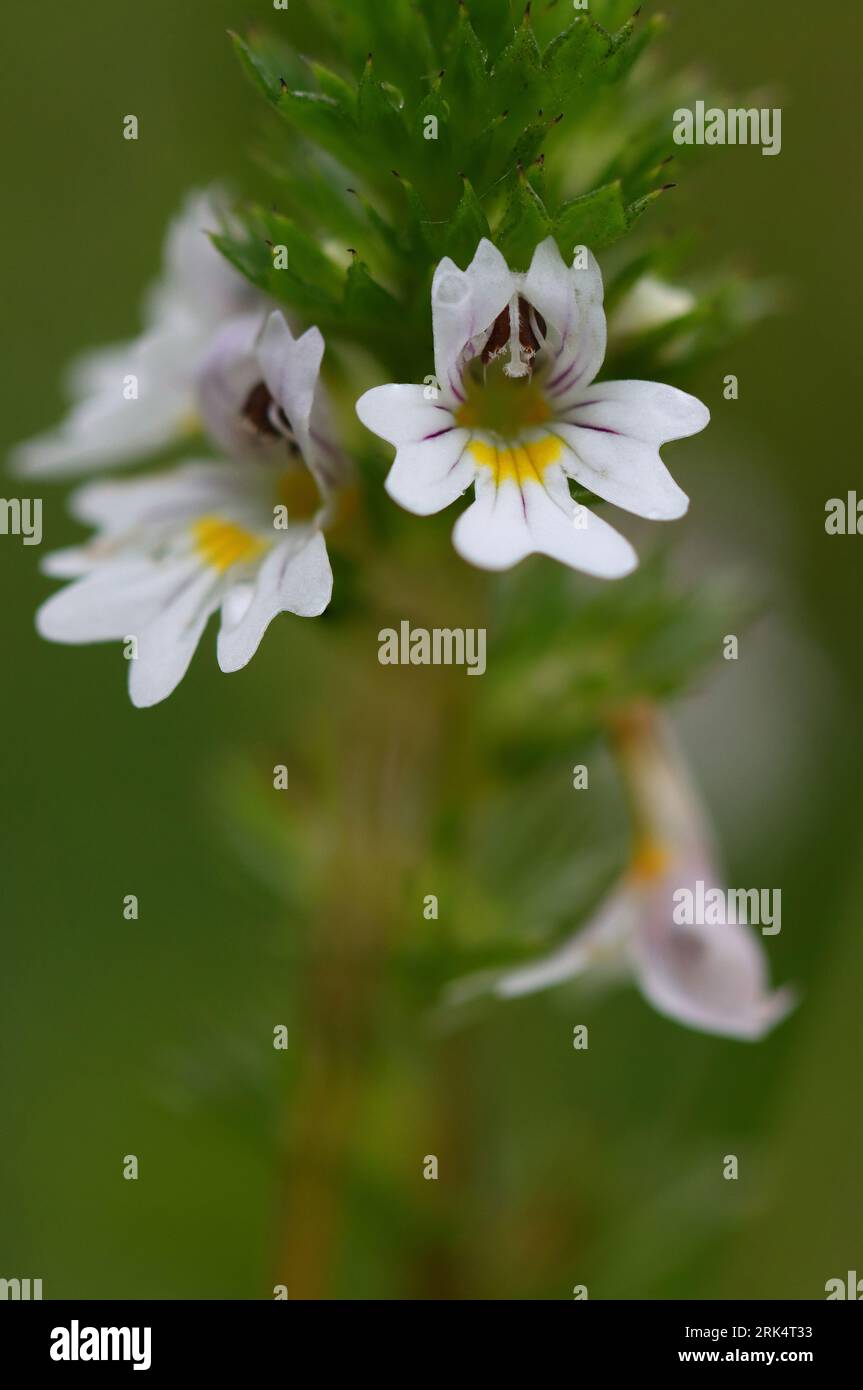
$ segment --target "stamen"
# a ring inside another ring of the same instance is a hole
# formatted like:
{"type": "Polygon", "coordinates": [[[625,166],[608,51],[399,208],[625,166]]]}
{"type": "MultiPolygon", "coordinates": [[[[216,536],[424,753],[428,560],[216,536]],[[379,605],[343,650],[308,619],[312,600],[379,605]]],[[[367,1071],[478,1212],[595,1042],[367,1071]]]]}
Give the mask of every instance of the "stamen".
{"type": "Polygon", "coordinates": [[[481,355],[481,362],[486,366],[508,352],[509,360],[503,368],[508,377],[521,378],[531,373],[534,359],[541,348],[547,332],[547,326],[543,317],[520,295],[515,295],[510,304],[497,317],[481,355]]]}

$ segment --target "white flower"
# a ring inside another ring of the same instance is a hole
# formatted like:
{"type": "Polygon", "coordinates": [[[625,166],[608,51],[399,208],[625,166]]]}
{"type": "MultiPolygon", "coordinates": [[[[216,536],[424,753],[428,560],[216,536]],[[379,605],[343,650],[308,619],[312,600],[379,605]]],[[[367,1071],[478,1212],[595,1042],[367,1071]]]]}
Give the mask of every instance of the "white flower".
{"type": "Polygon", "coordinates": [[[625,339],[653,330],[688,314],[697,305],[696,297],[687,288],[671,285],[652,275],[642,275],[623,297],[609,316],[608,327],[609,337],[613,339],[625,339]]]}
{"type": "Polygon", "coordinates": [[[709,829],[698,801],[667,734],[638,718],[621,736],[626,744],[622,750],[641,830],[629,870],[600,906],[590,922],[554,953],[532,964],[509,971],[492,980],[464,981],[451,990],[452,1000],[467,998],[490,987],[500,997],[512,998],[559,984],[598,966],[624,967],[633,977],[647,1000],[661,1013],[695,1030],[748,1040],[758,1040],[794,1006],[791,990],[769,991],[765,953],[752,927],[730,921],[716,925],[679,925],[675,919],[679,895],[701,883],[705,894],[721,885],[709,829]]]}
{"type": "Polygon", "coordinates": [[[128,678],[133,704],[148,707],[166,698],[183,678],[210,615],[221,608],[217,661],[224,672],[239,670],[252,658],[270,621],[281,611],[316,617],[329,605],[332,576],[322,529],[331,515],[344,473],[343,461],[325,436],[318,379],[325,343],[315,327],[295,341],[281,313],[275,312],[265,322],[241,318],[225,326],[204,362],[198,393],[203,419],[232,456],[229,462],[191,462],[160,474],[118,482],[90,483],[73,495],[72,508],[79,519],[98,527],[98,535],[88,545],[47,556],[45,571],[74,581],[47,600],[37,614],[37,629],[47,639],[75,644],[135,638],[128,678]]]}
{"type": "Polygon", "coordinates": [[[461,555],[476,566],[493,570],[508,568],[532,553],[542,553],[593,575],[609,578],[627,574],[638,563],[633,548],[607,523],[573,501],[567,479],[573,479],[610,503],[654,520],[678,518],[689,503],[659,457],[659,445],[703,430],[710,413],[697,399],[669,386],[637,381],[594,383],[605,354],[606,334],[601,273],[591,254],[584,268],[566,266],[552,237],[538,246],[527,274],[511,273],[501,253],[485,239],[465,272],[447,258],[438,265],[432,287],[435,359],[440,398],[431,401],[422,385],[388,385],[367,391],[356,407],[365,426],[398,448],[386,485],[395,502],[422,516],[444,509],[474,483],[476,500],[458,519],[452,540],[461,555]]]}
{"type": "Polygon", "coordinates": [[[199,428],[194,396],[195,382],[203,354],[221,322],[264,301],[214,248],[206,232],[216,229],[223,217],[217,194],[192,193],[167,232],[162,275],[145,299],[143,332],[137,339],[84,354],[72,367],[67,383],[74,403],[68,416],[55,430],[18,445],[11,458],[15,471],[32,476],[57,476],[127,464],[164,449],[199,428]]]}

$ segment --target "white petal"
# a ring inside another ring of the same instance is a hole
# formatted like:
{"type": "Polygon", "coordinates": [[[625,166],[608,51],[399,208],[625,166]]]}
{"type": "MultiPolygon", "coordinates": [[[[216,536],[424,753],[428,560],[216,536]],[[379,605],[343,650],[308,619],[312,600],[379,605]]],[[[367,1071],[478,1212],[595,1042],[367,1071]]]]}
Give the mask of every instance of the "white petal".
{"type": "Polygon", "coordinates": [[[272,527],[271,495],[272,478],[268,470],[249,461],[244,464],[193,462],[140,478],[86,484],[72,495],[69,508],[77,519],[98,527],[110,537],[143,526],[177,523],[178,530],[184,521],[215,511],[244,520],[256,503],[260,511],[260,521],[266,527],[272,527]]]}
{"type": "Polygon", "coordinates": [[[284,410],[306,458],[311,454],[310,422],[325,347],[323,338],[318,328],[310,328],[298,339],[294,338],[282,313],[276,310],[268,318],[258,344],[257,353],[264,379],[272,397],[284,410]]]}
{"type": "Polygon", "coordinates": [[[592,252],[587,251],[587,263],[582,269],[565,263],[553,238],[549,237],[537,247],[523,285],[523,295],[545,319],[549,331],[547,350],[551,357],[545,372],[545,385],[551,396],[566,399],[573,388],[582,388],[594,379],[604,359],[606,347],[606,323],[603,305],[603,286],[601,273],[592,252]]]}
{"type": "Polygon", "coordinates": [[[110,640],[119,640],[137,633],[157,616],[179,587],[187,581],[189,569],[173,564],[159,564],[147,558],[122,557],[104,563],[54,594],[42,604],[36,615],[37,630],[46,639],[71,645],[110,640]]]}
{"type": "Polygon", "coordinates": [[[262,369],[255,350],[264,324],[264,314],[254,313],[230,319],[218,330],[200,364],[197,376],[197,397],[203,425],[207,433],[229,457],[262,456],[285,450],[284,441],[270,434],[260,434],[241,413],[253,387],[262,381],[262,369]]]}
{"type": "Polygon", "coordinates": [[[424,387],[408,384],[390,384],[371,389],[361,396],[355,407],[359,419],[372,433],[394,445],[420,442],[454,426],[454,420],[450,409],[425,399],[424,387]]]}
{"type": "Polygon", "coordinates": [[[441,510],[463,493],[475,476],[475,465],[464,452],[470,436],[468,430],[457,428],[451,411],[425,399],[424,388],[408,384],[377,387],[364,394],[356,404],[357,415],[369,430],[398,447],[397,456],[384,486],[398,504],[419,515],[427,515],[441,510]]]}
{"type": "Polygon", "coordinates": [[[214,248],[206,232],[220,221],[215,195],[194,193],[168,232],[162,277],[146,296],[146,329],[137,339],[83,354],[67,375],[74,402],[64,422],[56,429],[19,445],[12,455],[14,471],[31,476],[51,476],[123,465],[167,447],[187,432],[196,410],[194,379],[198,363],[217,324],[264,301],[214,248]],[[137,379],[137,399],[126,399],[129,377],[137,379]]]}
{"type": "Polygon", "coordinates": [[[512,998],[555,986],[576,976],[593,965],[619,956],[634,925],[635,907],[631,891],[619,888],[603,902],[590,922],[557,950],[537,962],[515,968],[499,977],[494,986],[494,992],[502,997],[512,998]]]}
{"type": "Polygon", "coordinates": [[[75,546],[52,552],[46,555],[40,563],[40,571],[50,577],[69,579],[76,578],[88,573],[99,563],[89,546],[75,546]]]}
{"type": "Polygon", "coordinates": [[[455,428],[444,436],[418,444],[401,446],[385,483],[386,490],[397,504],[418,515],[427,515],[441,511],[464,493],[476,476],[476,467],[467,451],[469,431],[455,428]]]}
{"type": "Polygon", "coordinates": [[[466,271],[460,270],[450,258],[444,258],[436,269],[432,285],[432,304],[436,374],[444,392],[444,403],[451,404],[461,396],[461,356],[470,341],[490,329],[515,292],[517,282],[500,251],[484,238],[480,242],[474,257],[466,271]]]}
{"type": "Polygon", "coordinates": [[[185,380],[179,383],[145,376],[133,352],[117,357],[113,374],[96,395],[89,396],[74,407],[63,424],[56,429],[19,444],[11,453],[11,466],[18,475],[37,477],[63,476],[89,468],[98,469],[124,464],[164,448],[177,438],[191,414],[194,406],[190,383],[185,380]],[[124,378],[131,374],[139,376],[138,399],[124,399],[124,378]]]}
{"type": "Polygon", "coordinates": [[[305,617],[318,616],[328,606],[332,592],[332,575],[323,535],[317,531],[310,539],[298,545],[296,540],[287,539],[271,551],[259,570],[252,595],[245,589],[241,595],[230,595],[223,608],[221,627],[218,640],[218,660],[222,671],[231,672],[244,667],[255,653],[269,624],[277,614],[286,611],[305,617]]]}
{"type": "Polygon", "coordinates": [[[570,403],[565,418],[556,420],[555,431],[569,448],[562,465],[573,478],[613,504],[653,520],[672,520],[686,513],[689,498],[676,483],[658,454],[660,444],[696,433],[709,423],[709,411],[695,398],[670,386],[644,382],[613,382],[590,386],[578,401],[570,403]]]}
{"type": "Polygon", "coordinates": [[[693,892],[699,878],[709,891],[718,881],[710,866],[696,861],[687,861],[665,872],[657,881],[643,890],[642,914],[633,940],[632,957],[641,989],[652,1005],[664,1014],[696,1030],[749,1040],[759,1039],[793,1007],[793,995],[787,990],[768,992],[767,967],[764,949],[751,927],[744,925],[677,925],[674,920],[675,891],[686,888],[693,892]]]}
{"type": "Polygon", "coordinates": [[[222,593],[221,585],[214,581],[211,574],[196,567],[175,590],[156,616],[137,630],[129,633],[137,638],[137,658],[129,662],[129,694],[134,705],[142,709],[159,703],[171,694],[185,675],[209,618],[218,606],[222,593]]]}
{"type": "Polygon", "coordinates": [[[710,419],[709,409],[694,396],[669,385],[643,381],[628,380],[596,383],[588,387],[568,404],[567,411],[588,423],[615,430],[629,437],[657,445],[696,434],[706,427],[710,419]]]}
{"type": "Polygon", "coordinates": [[[529,481],[520,486],[513,480],[504,480],[499,486],[484,472],[477,477],[476,500],[459,518],[452,536],[456,550],[469,562],[488,570],[508,569],[532,553],[544,554],[573,568],[598,577],[618,578],[632,571],[638,562],[630,543],[599,517],[574,504],[559,469],[546,469],[545,486],[529,481]]]}
{"type": "Polygon", "coordinates": [[[567,447],[561,464],[568,475],[606,501],[635,514],[653,520],[674,520],[686,514],[689,498],[676,483],[660,457],[656,446],[622,436],[614,436],[557,422],[554,428],[567,447]]]}
{"type": "Polygon", "coordinates": [[[166,233],[162,277],[149,294],[148,308],[151,318],[162,319],[167,305],[180,303],[203,324],[209,328],[262,298],[214,246],[210,234],[231,223],[227,213],[228,199],[222,188],[215,187],[205,190],[194,190],[188,194],[179,213],[172,221],[166,233]]]}

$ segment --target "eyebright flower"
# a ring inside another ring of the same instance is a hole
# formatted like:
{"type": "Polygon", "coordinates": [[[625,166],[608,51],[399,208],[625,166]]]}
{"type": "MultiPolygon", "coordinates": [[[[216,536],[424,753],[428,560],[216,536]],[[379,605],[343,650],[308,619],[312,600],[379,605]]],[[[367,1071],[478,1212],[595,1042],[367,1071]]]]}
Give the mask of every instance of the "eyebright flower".
{"type": "Polygon", "coordinates": [[[647,1000],[662,1014],[698,1031],[757,1041],[790,1011],[795,1001],[791,990],[768,991],[765,951],[751,927],[742,922],[678,924],[676,906],[700,881],[705,895],[722,884],[706,818],[667,732],[654,726],[652,718],[639,715],[618,733],[640,826],[628,872],[597,909],[591,921],[555,952],[537,962],[506,972],[491,981],[465,980],[452,988],[451,999],[468,998],[489,988],[500,997],[513,998],[563,983],[595,967],[623,967],[633,977],[647,1000]]]}
{"type": "Polygon", "coordinates": [[[197,386],[197,404],[213,438],[230,454],[229,462],[193,462],[147,477],[87,484],[71,498],[76,517],[99,528],[91,543],[46,557],[45,572],[74,581],[46,601],[37,614],[37,630],[48,639],[71,644],[134,639],[129,676],[130,697],[136,706],[150,706],[166,698],[183,678],[210,615],[221,608],[217,661],[224,672],[237,671],[251,660],[271,620],[283,610],[307,617],[320,615],[331,600],[332,575],[322,530],[335,511],[337,492],[345,482],[345,464],[327,436],[326,406],[317,383],[325,344],[316,327],[294,340],[282,314],[274,311],[263,325],[259,316],[230,321],[217,336],[204,361],[197,386]]]}
{"type": "Polygon", "coordinates": [[[199,422],[195,405],[195,381],[202,357],[217,328],[227,319],[257,305],[263,309],[264,300],[223,258],[206,235],[223,217],[217,193],[191,193],[167,233],[162,276],[145,297],[144,330],[135,340],[87,353],[74,363],[68,379],[75,405],[65,420],[56,430],[20,444],[13,453],[12,465],[17,473],[42,477],[97,470],[129,463],[162,450],[197,430],[199,422]]]}
{"type": "Polygon", "coordinates": [[[493,571],[508,568],[536,552],[593,575],[610,578],[626,575],[638,562],[631,545],[606,522],[574,501],[568,478],[623,509],[657,521],[681,517],[689,503],[659,457],[660,444],[699,432],[709,421],[709,412],[698,400],[670,386],[638,381],[594,382],[605,355],[606,331],[601,273],[590,252],[583,268],[566,266],[552,237],[537,247],[527,274],[511,273],[502,254],[487,240],[481,241],[470,267],[463,272],[447,257],[438,266],[431,286],[438,399],[420,385],[386,385],[367,392],[357,403],[358,416],[369,429],[398,448],[386,486],[396,503],[422,516],[451,505],[473,482],[476,499],[457,520],[453,536],[456,549],[470,563],[493,571]]]}

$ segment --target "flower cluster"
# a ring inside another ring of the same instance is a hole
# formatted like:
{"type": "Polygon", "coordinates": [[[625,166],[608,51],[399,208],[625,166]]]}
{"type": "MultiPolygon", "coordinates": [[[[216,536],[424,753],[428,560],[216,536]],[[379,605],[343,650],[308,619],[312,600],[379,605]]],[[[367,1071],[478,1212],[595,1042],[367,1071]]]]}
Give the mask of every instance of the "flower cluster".
{"type": "MultiPolygon", "coordinates": [[[[296,338],[282,315],[223,261],[203,233],[219,214],[212,198],[196,194],[168,233],[163,277],[147,298],[145,330],[136,341],[84,357],[72,375],[76,405],[59,430],[18,447],[18,470],[38,477],[123,465],[203,431],[209,457],[143,479],[87,485],[72,497],[73,514],[98,529],[91,543],[48,557],[47,572],[74,581],[39,610],[39,631],[56,642],[136,641],[129,688],[135,705],[152,705],[170,694],[184,674],[210,615],[221,609],[218,657],[223,671],[246,665],[275,614],[318,615],[328,605],[333,581],[322,534],[350,477],[345,458],[335,441],[319,376],[325,343],[315,326],[296,338]]],[[[631,545],[611,525],[573,500],[569,479],[625,510],[656,520],[682,516],[688,502],[659,457],[659,444],[702,430],[709,417],[705,406],[676,388],[641,381],[596,383],[607,345],[602,280],[596,261],[584,247],[568,267],[552,238],[538,246],[527,274],[513,274],[499,250],[483,239],[466,271],[441,260],[431,286],[437,386],[395,385],[374,388],[356,403],[362,423],[398,449],[385,487],[398,504],[420,515],[439,511],[474,485],[475,500],[458,519],[453,542],[464,559],[486,569],[503,570],[535,551],[599,578],[624,576],[638,563],[631,545]]]]}

